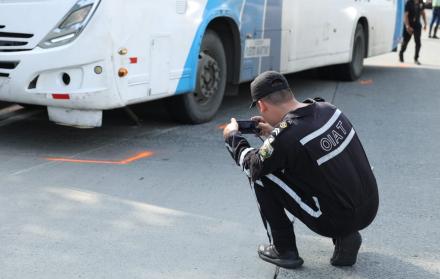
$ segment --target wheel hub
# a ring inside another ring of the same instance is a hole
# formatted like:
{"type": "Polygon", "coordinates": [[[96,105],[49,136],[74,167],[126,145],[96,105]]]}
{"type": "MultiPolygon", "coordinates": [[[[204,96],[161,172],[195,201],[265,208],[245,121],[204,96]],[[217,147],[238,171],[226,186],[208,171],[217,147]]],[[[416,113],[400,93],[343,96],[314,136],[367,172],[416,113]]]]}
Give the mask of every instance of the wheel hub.
{"type": "Polygon", "coordinates": [[[206,102],[215,95],[219,88],[220,82],[220,75],[221,71],[219,66],[216,60],[212,58],[209,54],[201,53],[200,55],[199,68],[199,72],[198,87],[195,93],[198,102],[206,102]]]}

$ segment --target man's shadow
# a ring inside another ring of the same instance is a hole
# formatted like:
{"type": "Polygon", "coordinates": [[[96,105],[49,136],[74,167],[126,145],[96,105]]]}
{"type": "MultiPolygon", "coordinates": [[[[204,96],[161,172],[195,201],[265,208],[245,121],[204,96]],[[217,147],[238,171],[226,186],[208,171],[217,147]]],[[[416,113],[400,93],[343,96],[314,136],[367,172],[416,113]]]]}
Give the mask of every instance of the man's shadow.
{"type": "Polygon", "coordinates": [[[328,279],[332,278],[336,279],[347,278],[363,278],[374,279],[378,278],[395,279],[414,279],[418,278],[429,279],[440,279],[440,273],[435,271],[431,271],[411,262],[414,261],[419,261],[423,262],[423,259],[409,256],[407,261],[391,256],[378,253],[368,252],[361,252],[358,256],[358,260],[356,265],[352,267],[347,267],[339,268],[331,266],[330,264],[318,266],[307,266],[307,263],[301,268],[297,270],[288,270],[282,269],[279,274],[278,279],[294,279],[299,278],[303,279],[308,278],[323,278],[328,279]]]}

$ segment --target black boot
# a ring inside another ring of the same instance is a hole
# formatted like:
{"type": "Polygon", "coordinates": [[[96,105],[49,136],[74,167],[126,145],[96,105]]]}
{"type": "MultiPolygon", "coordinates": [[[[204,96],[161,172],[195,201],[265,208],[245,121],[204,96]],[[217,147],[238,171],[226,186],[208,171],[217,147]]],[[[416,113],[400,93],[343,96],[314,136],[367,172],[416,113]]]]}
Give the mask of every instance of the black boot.
{"type": "Polygon", "coordinates": [[[258,248],[258,253],[260,258],[265,261],[286,269],[295,269],[301,267],[304,263],[303,259],[299,255],[297,249],[293,249],[284,251],[278,251],[274,245],[260,245],[258,248]]]}
{"type": "Polygon", "coordinates": [[[400,51],[399,54],[399,61],[402,63],[404,63],[404,56],[403,52],[400,51]]]}
{"type": "Polygon", "coordinates": [[[333,266],[351,266],[355,264],[357,259],[358,252],[361,246],[362,242],[362,238],[359,232],[354,233],[344,237],[334,239],[335,248],[334,253],[330,261],[333,266]]]}

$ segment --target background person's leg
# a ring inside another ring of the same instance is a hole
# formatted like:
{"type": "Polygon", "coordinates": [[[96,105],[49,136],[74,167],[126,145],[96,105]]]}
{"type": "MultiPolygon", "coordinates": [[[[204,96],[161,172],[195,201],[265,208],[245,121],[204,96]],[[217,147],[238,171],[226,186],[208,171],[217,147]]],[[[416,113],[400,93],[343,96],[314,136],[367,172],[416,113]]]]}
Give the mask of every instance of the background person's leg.
{"type": "Polygon", "coordinates": [[[406,50],[408,44],[410,40],[412,35],[407,32],[405,27],[404,26],[403,37],[402,43],[401,45],[401,49],[399,53],[399,58],[400,62],[404,62],[404,53],[406,50]]]}
{"type": "Polygon", "coordinates": [[[434,27],[434,32],[433,36],[434,38],[438,38],[437,35],[438,28],[440,24],[440,7],[436,7],[434,11],[434,20],[436,24],[435,29],[434,27]]]}
{"type": "Polygon", "coordinates": [[[421,26],[414,28],[414,32],[415,48],[415,55],[414,59],[416,63],[420,62],[418,61],[421,48],[421,26]]]}
{"type": "Polygon", "coordinates": [[[435,11],[436,9],[434,8],[432,15],[431,21],[429,27],[429,38],[433,37],[432,36],[431,33],[432,35],[432,30],[435,22],[436,20],[436,11],[435,11]]]}

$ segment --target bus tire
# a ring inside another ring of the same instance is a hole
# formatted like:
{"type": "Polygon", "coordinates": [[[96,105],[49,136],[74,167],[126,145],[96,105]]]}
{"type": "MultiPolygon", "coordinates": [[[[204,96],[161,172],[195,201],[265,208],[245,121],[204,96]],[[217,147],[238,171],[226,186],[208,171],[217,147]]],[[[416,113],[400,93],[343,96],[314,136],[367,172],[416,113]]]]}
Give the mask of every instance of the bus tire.
{"type": "Polygon", "coordinates": [[[207,122],[213,119],[221,105],[225,92],[227,77],[227,62],[224,47],[222,41],[215,31],[207,30],[202,41],[198,64],[196,86],[195,92],[176,96],[169,99],[167,107],[173,118],[180,122],[190,124],[197,124],[207,122]]]}
{"type": "Polygon", "coordinates": [[[359,23],[356,28],[356,29],[353,41],[352,59],[350,63],[342,64],[337,66],[336,73],[338,74],[338,78],[345,81],[354,81],[360,78],[362,74],[364,66],[364,59],[366,56],[366,37],[363,26],[359,23]]]}

